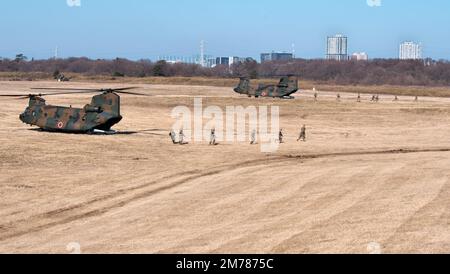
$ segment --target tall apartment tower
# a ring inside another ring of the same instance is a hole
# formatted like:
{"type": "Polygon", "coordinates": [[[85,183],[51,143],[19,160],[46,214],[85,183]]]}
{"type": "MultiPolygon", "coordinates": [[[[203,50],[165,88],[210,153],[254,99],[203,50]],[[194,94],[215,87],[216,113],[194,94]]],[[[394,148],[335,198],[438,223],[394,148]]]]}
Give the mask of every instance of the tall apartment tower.
{"type": "Polygon", "coordinates": [[[348,38],[345,36],[338,34],[339,35],[332,36],[327,38],[327,52],[326,59],[330,60],[334,60],[341,61],[348,60],[348,38]]]}
{"type": "Polygon", "coordinates": [[[404,42],[400,44],[399,55],[399,59],[404,60],[418,60],[422,59],[422,48],[421,44],[409,41],[408,42],[404,42]]]}

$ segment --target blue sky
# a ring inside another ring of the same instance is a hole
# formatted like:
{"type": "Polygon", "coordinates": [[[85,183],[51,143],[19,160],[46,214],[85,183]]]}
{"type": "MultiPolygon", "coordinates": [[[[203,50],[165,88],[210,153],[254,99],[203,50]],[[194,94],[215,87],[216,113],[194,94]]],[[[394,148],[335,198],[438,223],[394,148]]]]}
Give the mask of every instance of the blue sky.
{"type": "Polygon", "coordinates": [[[364,51],[371,57],[398,57],[398,43],[405,40],[422,41],[425,57],[450,59],[450,0],[381,0],[381,7],[370,7],[366,0],[166,0],[70,0],[81,1],[81,7],[70,7],[65,0],[0,0],[0,57],[10,57],[22,51],[28,57],[47,58],[53,55],[54,47],[59,46],[60,57],[85,56],[92,58],[105,58],[124,57],[132,59],[147,58],[153,59],[161,55],[192,55],[199,51],[200,40],[205,40],[206,52],[212,55],[229,55],[258,57],[262,51],[291,51],[291,44],[296,44],[297,57],[312,58],[325,56],[326,36],[341,33],[349,36],[349,52],[364,51]]]}

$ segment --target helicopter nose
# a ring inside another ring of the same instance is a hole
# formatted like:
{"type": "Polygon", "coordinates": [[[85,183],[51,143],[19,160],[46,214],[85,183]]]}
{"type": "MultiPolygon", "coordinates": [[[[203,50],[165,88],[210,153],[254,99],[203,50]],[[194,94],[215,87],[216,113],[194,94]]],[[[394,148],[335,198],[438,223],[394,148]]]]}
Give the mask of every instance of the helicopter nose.
{"type": "Polygon", "coordinates": [[[25,122],[26,115],[24,114],[26,113],[23,113],[19,115],[19,119],[23,122],[25,122]]]}

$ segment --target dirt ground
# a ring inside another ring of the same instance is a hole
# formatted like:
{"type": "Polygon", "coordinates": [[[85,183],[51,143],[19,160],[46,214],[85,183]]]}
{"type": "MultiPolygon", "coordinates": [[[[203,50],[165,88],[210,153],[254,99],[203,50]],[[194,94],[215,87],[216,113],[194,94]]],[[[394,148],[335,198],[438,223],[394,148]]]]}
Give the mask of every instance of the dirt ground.
{"type": "MultiPolygon", "coordinates": [[[[400,97],[400,102],[392,102],[392,96],[382,96],[379,103],[369,103],[369,95],[363,95],[363,103],[356,103],[355,94],[342,94],[342,101],[337,103],[335,93],[320,91],[318,103],[313,102],[311,90],[299,93],[296,100],[252,99],[234,94],[231,89],[214,87],[139,85],[138,91],[156,96],[147,98],[122,95],[122,122],[114,129],[137,133],[108,136],[61,134],[36,131],[20,122],[18,116],[28,104],[26,100],[0,98],[0,253],[67,253],[80,251],[84,253],[450,253],[450,100],[441,98],[421,98],[417,103],[410,97],[400,97]],[[279,105],[286,143],[274,154],[261,153],[259,146],[251,146],[246,142],[222,143],[216,147],[201,142],[183,146],[171,144],[168,134],[174,121],[170,115],[173,107],[181,105],[192,107],[195,96],[202,97],[204,106],[216,105],[224,109],[228,106],[279,105]],[[301,124],[307,125],[307,143],[296,142],[301,124]]],[[[75,83],[29,82],[0,82],[0,94],[17,93],[29,94],[29,87],[75,87],[75,83]]],[[[81,107],[90,101],[90,95],[65,95],[46,98],[48,104],[81,107]]],[[[101,84],[77,83],[76,87],[105,87],[101,84]]]]}

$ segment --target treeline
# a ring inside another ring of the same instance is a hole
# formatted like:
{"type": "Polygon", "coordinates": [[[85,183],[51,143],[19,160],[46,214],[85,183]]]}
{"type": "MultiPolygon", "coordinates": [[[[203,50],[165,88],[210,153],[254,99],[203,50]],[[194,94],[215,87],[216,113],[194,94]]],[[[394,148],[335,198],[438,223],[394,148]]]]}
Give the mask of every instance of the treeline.
{"type": "Polygon", "coordinates": [[[324,60],[296,60],[295,62],[283,63],[271,63],[259,65],[259,75],[266,76],[279,76],[289,74],[294,74],[299,75],[304,79],[320,82],[347,85],[421,85],[444,86],[450,85],[450,61],[419,60],[376,59],[369,61],[349,61],[343,62],[324,60]]]}
{"type": "Polygon", "coordinates": [[[435,61],[431,60],[419,61],[403,61],[391,59],[383,59],[367,61],[350,61],[342,62],[322,60],[308,60],[298,59],[288,62],[269,62],[260,64],[251,59],[241,63],[235,64],[230,67],[221,65],[213,68],[206,68],[193,64],[170,64],[163,61],[153,62],[149,60],[132,61],[119,58],[112,60],[94,60],[86,58],[78,58],[39,60],[28,60],[24,55],[17,55],[15,59],[0,59],[0,72],[43,72],[53,76],[56,72],[69,73],[78,73],[88,75],[108,75],[114,77],[128,76],[133,77],[143,77],[156,76],[169,77],[173,76],[192,77],[221,77],[226,78],[230,77],[271,78],[290,74],[297,75],[302,79],[322,83],[346,85],[380,85],[384,84],[397,85],[422,85],[445,86],[450,85],[450,63],[446,61],[435,61]]]}

